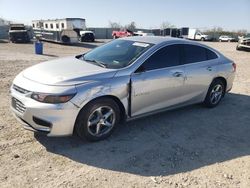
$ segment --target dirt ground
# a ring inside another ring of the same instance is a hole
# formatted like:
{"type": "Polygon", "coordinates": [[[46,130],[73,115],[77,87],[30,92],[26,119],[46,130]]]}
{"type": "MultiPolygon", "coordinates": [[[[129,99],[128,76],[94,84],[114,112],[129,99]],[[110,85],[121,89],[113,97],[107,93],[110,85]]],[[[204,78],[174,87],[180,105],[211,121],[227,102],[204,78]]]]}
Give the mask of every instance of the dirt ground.
{"type": "Polygon", "coordinates": [[[250,188],[250,52],[235,51],[236,43],[205,43],[215,48],[237,63],[237,74],[232,91],[226,96],[218,107],[213,109],[207,109],[200,105],[195,105],[172,111],[166,112],[127,123],[119,127],[109,139],[95,143],[90,143],[82,141],[76,137],[50,138],[24,130],[12,115],[9,106],[9,88],[14,77],[25,68],[43,61],[65,56],[79,54],[101,44],[101,43],[89,43],[78,46],[68,46],[45,43],[44,50],[45,55],[35,55],[33,44],[18,44],[0,43],[0,182],[0,187],[115,187],[207,187],[211,188],[226,187],[250,188]]]}

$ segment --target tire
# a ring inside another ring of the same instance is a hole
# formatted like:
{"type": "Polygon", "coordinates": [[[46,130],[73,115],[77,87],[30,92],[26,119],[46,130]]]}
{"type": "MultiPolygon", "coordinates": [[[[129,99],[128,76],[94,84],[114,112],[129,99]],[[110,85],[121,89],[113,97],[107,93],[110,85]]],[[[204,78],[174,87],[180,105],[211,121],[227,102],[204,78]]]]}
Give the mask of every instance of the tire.
{"type": "Polygon", "coordinates": [[[114,34],[113,39],[117,39],[116,34],[115,36],[114,34]]]}
{"type": "Polygon", "coordinates": [[[201,38],[201,41],[205,41],[205,38],[201,38]]]}
{"type": "Polygon", "coordinates": [[[70,42],[70,38],[68,36],[64,35],[64,37],[63,35],[61,39],[63,43],[69,43],[70,42]]]}
{"type": "Polygon", "coordinates": [[[204,101],[204,105],[207,107],[211,108],[215,107],[219,104],[225,93],[225,84],[222,80],[218,79],[215,79],[211,84],[208,90],[206,97],[204,101]]]}
{"type": "Polygon", "coordinates": [[[119,122],[120,122],[120,111],[119,107],[117,103],[111,99],[107,98],[100,98],[86,105],[80,112],[77,118],[75,128],[75,132],[80,138],[85,139],[88,141],[99,141],[104,139],[110,136],[119,122]]]}
{"type": "Polygon", "coordinates": [[[221,38],[219,41],[220,42],[222,42],[221,38]]]}
{"type": "Polygon", "coordinates": [[[236,49],[236,50],[241,51],[242,50],[237,44],[236,49]]]}

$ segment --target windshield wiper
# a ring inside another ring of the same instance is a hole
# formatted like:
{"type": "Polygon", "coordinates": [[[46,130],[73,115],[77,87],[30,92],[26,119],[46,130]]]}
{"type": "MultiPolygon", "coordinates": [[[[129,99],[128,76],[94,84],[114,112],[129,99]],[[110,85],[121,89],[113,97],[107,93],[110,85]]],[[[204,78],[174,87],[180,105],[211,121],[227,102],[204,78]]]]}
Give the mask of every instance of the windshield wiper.
{"type": "Polygon", "coordinates": [[[92,59],[87,59],[83,58],[85,61],[94,63],[104,68],[107,68],[107,65],[100,61],[99,61],[92,59]]]}

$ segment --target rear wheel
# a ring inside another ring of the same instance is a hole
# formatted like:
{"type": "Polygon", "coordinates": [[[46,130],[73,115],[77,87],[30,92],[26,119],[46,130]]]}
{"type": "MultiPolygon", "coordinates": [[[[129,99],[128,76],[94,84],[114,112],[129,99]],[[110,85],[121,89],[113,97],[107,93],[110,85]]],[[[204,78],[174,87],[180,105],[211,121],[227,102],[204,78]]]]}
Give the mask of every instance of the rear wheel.
{"type": "Polygon", "coordinates": [[[75,129],[76,132],[79,137],[86,139],[89,141],[97,141],[102,140],[110,136],[112,133],[115,127],[120,120],[120,110],[118,105],[112,99],[106,98],[101,98],[103,99],[98,99],[93,102],[89,103],[87,106],[82,109],[77,118],[75,129]]]}
{"type": "Polygon", "coordinates": [[[220,102],[225,93],[225,84],[222,80],[218,79],[217,79],[213,81],[210,86],[208,91],[204,102],[205,106],[208,106],[206,107],[212,108],[218,105],[220,102]]]}

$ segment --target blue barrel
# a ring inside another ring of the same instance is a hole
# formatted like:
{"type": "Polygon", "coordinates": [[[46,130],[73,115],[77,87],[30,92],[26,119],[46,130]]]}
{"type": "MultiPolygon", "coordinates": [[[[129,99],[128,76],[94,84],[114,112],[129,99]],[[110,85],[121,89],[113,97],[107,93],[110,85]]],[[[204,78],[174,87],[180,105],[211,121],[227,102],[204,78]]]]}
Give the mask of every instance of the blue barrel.
{"type": "Polygon", "coordinates": [[[39,42],[35,42],[35,53],[38,54],[42,55],[43,53],[43,43],[39,42]]]}

